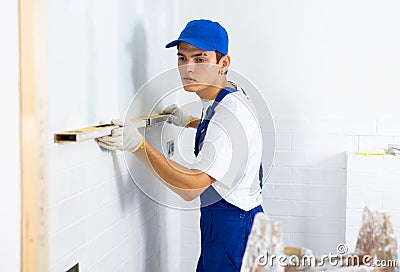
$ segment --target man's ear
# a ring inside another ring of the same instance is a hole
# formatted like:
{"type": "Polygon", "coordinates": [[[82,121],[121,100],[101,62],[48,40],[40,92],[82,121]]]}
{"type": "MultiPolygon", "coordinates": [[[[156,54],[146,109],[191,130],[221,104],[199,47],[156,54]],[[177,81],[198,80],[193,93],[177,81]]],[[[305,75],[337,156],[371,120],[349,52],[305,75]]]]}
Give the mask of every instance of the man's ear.
{"type": "Polygon", "coordinates": [[[226,55],[224,56],[220,59],[219,63],[221,66],[221,67],[226,69],[229,68],[231,60],[230,55],[226,55]]]}

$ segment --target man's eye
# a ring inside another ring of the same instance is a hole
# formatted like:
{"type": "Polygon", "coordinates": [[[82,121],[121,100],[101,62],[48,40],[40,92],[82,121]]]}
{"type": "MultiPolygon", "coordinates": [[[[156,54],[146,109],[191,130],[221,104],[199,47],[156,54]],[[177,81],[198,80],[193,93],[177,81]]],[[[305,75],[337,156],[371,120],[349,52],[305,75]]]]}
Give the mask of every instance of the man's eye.
{"type": "Polygon", "coordinates": [[[203,58],[199,58],[195,59],[197,61],[195,62],[201,63],[205,62],[205,59],[203,58]]]}
{"type": "Polygon", "coordinates": [[[184,61],[186,59],[183,57],[178,57],[179,62],[180,61],[184,61]]]}

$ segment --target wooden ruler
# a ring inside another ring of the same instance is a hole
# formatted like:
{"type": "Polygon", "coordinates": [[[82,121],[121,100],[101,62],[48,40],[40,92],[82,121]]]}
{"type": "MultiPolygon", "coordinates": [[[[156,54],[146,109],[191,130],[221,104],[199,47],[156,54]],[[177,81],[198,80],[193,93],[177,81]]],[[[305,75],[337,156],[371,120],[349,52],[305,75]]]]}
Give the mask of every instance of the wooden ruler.
{"type": "Polygon", "coordinates": [[[37,272],[48,271],[48,198],[47,175],[48,171],[47,164],[47,56],[47,0],[19,0],[20,64],[20,100],[21,120],[20,124],[21,138],[21,184],[22,192],[21,265],[21,271],[26,272],[37,272]]]}
{"type": "MultiPolygon", "coordinates": [[[[105,125],[100,125],[87,127],[69,131],[59,132],[54,134],[54,141],[58,143],[69,142],[78,142],[93,139],[111,134],[111,130],[119,126],[111,124],[103,124],[105,125]]],[[[131,119],[131,121],[136,122],[140,122],[139,127],[142,127],[164,122],[166,121],[169,115],[168,114],[164,115],[158,114],[160,115],[156,115],[150,116],[131,119]]]]}

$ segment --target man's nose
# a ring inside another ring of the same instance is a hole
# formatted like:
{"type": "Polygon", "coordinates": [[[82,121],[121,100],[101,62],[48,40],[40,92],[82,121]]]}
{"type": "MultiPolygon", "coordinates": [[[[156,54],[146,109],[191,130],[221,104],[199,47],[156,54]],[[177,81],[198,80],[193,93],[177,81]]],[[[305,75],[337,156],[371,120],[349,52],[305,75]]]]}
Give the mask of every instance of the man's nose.
{"type": "Polygon", "coordinates": [[[192,60],[188,60],[187,64],[185,66],[185,70],[188,72],[194,72],[195,68],[195,64],[192,60]]]}

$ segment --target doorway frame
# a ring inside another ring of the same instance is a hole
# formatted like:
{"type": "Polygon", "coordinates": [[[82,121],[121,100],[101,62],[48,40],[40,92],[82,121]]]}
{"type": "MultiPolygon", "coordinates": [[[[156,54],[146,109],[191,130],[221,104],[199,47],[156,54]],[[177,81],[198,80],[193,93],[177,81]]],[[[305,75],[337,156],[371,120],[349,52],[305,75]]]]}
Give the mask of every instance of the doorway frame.
{"type": "Polygon", "coordinates": [[[21,272],[39,272],[48,271],[48,169],[47,165],[48,149],[47,116],[47,0],[19,0],[19,35],[20,105],[21,189],[21,272]]]}

